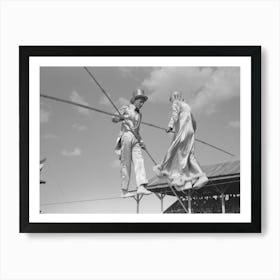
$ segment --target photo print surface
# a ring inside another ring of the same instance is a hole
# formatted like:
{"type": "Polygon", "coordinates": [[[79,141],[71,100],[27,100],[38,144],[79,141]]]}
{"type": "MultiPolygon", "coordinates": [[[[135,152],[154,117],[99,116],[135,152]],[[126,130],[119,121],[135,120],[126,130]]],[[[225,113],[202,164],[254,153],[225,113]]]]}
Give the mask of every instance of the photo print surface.
{"type": "Polygon", "coordinates": [[[240,66],[205,66],[199,66],[41,66],[39,71],[40,81],[40,214],[84,213],[99,214],[179,214],[240,214],[240,66]],[[120,119],[119,113],[125,117],[120,119]]]}

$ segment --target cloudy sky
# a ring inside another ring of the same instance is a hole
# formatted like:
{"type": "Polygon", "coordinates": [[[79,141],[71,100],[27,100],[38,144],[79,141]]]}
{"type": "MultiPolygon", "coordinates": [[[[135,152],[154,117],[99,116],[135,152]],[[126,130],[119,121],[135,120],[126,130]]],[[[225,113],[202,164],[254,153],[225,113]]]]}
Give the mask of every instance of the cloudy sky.
{"type": "MultiPolygon", "coordinates": [[[[235,154],[234,158],[196,142],[196,155],[201,165],[211,164],[239,159],[240,141],[240,72],[239,67],[89,67],[92,73],[110,95],[118,107],[128,103],[132,93],[137,88],[143,88],[149,98],[142,109],[144,121],[166,127],[170,117],[170,104],[168,100],[171,90],[181,90],[190,106],[197,121],[197,138],[215,145],[235,154]]],[[[119,130],[119,124],[112,123],[110,117],[102,114],[77,107],[41,98],[40,107],[40,151],[41,159],[46,156],[47,160],[40,177],[48,182],[41,186],[41,203],[115,197],[120,196],[119,162],[113,150],[119,130]]],[[[82,67],[42,67],[40,75],[40,93],[53,96],[114,112],[112,106],[82,67]]],[[[42,213],[135,213],[135,201],[131,199],[113,199],[111,200],[65,204],[41,207],[42,213]]],[[[149,151],[157,161],[161,161],[170,143],[170,136],[163,131],[142,125],[141,134],[149,151]]],[[[160,213],[160,204],[158,199],[153,195],[142,199],[140,211],[144,213],[160,213]]],[[[153,176],[152,169],[153,165],[148,157],[144,155],[148,178],[153,176]]],[[[165,198],[165,207],[169,206],[175,199],[165,198]]],[[[132,173],[131,189],[135,189],[134,173],[132,173]]]]}

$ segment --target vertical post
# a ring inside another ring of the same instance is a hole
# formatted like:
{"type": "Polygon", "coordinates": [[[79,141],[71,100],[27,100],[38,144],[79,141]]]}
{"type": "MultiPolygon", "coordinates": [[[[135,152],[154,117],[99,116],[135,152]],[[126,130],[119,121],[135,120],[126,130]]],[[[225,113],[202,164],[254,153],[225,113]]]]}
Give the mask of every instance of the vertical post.
{"type": "Polygon", "coordinates": [[[136,212],[138,215],[140,207],[140,202],[143,196],[143,194],[136,194],[136,195],[132,197],[135,199],[136,203],[136,212]]]}
{"type": "Polygon", "coordinates": [[[138,193],[136,196],[136,213],[139,214],[139,210],[140,206],[139,208],[140,201],[138,193]]]}
{"type": "Polygon", "coordinates": [[[163,198],[164,198],[166,194],[162,193],[159,193],[159,194],[155,192],[154,194],[160,199],[161,207],[161,211],[163,214],[163,198]]]}
{"type": "Polygon", "coordinates": [[[225,196],[223,192],[222,191],[221,196],[222,209],[222,213],[225,213],[225,196]]]}
{"type": "Polygon", "coordinates": [[[163,214],[163,199],[165,196],[166,195],[161,193],[160,195],[161,207],[161,211],[163,214]]]}
{"type": "Polygon", "coordinates": [[[192,212],[192,204],[191,206],[192,202],[191,190],[188,190],[188,213],[191,214],[192,212]]]}

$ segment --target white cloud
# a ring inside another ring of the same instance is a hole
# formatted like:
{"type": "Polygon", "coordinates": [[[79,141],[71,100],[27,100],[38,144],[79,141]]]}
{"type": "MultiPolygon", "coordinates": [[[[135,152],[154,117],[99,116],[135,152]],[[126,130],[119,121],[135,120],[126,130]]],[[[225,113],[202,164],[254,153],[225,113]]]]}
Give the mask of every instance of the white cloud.
{"type": "MultiPolygon", "coordinates": [[[[106,96],[104,96],[100,98],[99,103],[100,104],[113,108],[112,104],[111,103],[106,96]]],[[[120,106],[124,105],[128,105],[130,103],[129,100],[123,97],[121,97],[117,100],[117,104],[116,105],[120,106]]]]}
{"type": "Polygon", "coordinates": [[[62,155],[69,157],[81,156],[80,155],[82,154],[82,150],[79,148],[75,148],[75,149],[71,151],[64,149],[62,151],[62,155]]]}
{"type": "Polygon", "coordinates": [[[161,67],[153,70],[148,78],[144,80],[142,84],[150,91],[152,92],[149,99],[152,102],[163,102],[167,103],[171,92],[175,90],[181,90],[186,100],[196,112],[213,113],[217,105],[222,102],[230,99],[235,96],[239,96],[239,67],[220,67],[216,68],[210,67],[161,67]]]}
{"type": "MultiPolygon", "coordinates": [[[[70,100],[73,102],[79,103],[85,105],[89,105],[79,93],[75,91],[73,91],[70,95],[70,100]]],[[[87,109],[79,107],[77,107],[78,112],[89,117],[91,116],[90,113],[91,112],[87,109]]]]}
{"type": "Polygon", "coordinates": [[[205,112],[209,114],[215,111],[216,106],[221,103],[228,100],[232,99],[232,98],[240,95],[240,78],[239,80],[240,75],[240,71],[238,67],[221,67],[216,70],[207,82],[203,87],[197,94],[195,98],[191,104],[191,107],[196,111],[200,111],[205,110],[205,112]]]}
{"type": "Polygon", "coordinates": [[[129,103],[131,102],[127,99],[123,97],[120,97],[118,101],[118,103],[120,106],[125,105],[131,104],[129,103]]]}
{"type": "Polygon", "coordinates": [[[147,87],[152,93],[149,100],[153,102],[168,102],[169,97],[171,92],[175,90],[181,90],[184,94],[188,98],[193,96],[205,83],[213,71],[212,68],[186,67],[163,67],[159,68],[156,68],[151,72],[149,77],[142,82],[143,86],[147,87]]]}
{"type": "Polygon", "coordinates": [[[239,128],[240,126],[240,121],[230,121],[229,124],[229,126],[235,128],[239,128]]]}
{"type": "Polygon", "coordinates": [[[78,130],[81,131],[85,130],[88,128],[86,126],[81,124],[75,123],[72,125],[73,128],[78,130]]]}

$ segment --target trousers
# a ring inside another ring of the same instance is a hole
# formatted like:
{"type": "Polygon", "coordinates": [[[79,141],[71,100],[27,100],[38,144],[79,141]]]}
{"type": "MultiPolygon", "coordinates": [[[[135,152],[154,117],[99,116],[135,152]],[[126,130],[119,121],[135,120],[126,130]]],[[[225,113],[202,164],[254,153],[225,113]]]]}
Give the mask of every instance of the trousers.
{"type": "Polygon", "coordinates": [[[144,164],[144,160],[142,154],[141,148],[137,140],[134,135],[130,132],[125,132],[121,138],[121,153],[120,157],[121,165],[121,188],[128,191],[131,174],[131,163],[133,162],[136,179],[137,188],[138,187],[143,184],[147,184],[148,182],[146,175],[144,164]]]}

